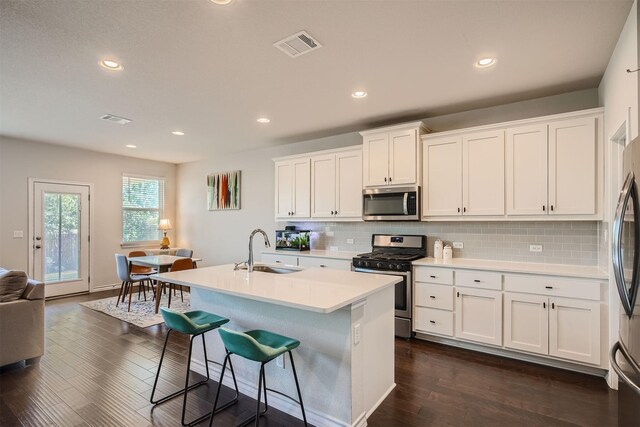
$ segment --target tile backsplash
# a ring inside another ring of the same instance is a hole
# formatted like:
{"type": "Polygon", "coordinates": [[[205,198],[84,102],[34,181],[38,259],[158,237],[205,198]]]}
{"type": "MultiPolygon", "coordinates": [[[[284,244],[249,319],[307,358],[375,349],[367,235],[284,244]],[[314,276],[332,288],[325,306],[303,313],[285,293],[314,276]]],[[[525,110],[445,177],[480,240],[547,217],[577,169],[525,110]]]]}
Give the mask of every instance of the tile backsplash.
{"type": "MultiPolygon", "coordinates": [[[[371,235],[375,233],[400,234],[425,234],[428,238],[428,255],[432,257],[434,241],[438,238],[453,246],[452,242],[463,242],[464,248],[453,250],[454,257],[475,258],[513,261],[602,266],[608,262],[599,258],[599,253],[605,245],[601,244],[604,226],[595,221],[529,222],[497,222],[480,221],[470,222],[325,222],[289,223],[300,230],[312,230],[311,249],[327,249],[362,252],[369,251],[371,246],[371,235]],[[542,245],[543,252],[530,252],[529,245],[542,245]],[[346,243],[352,238],[354,243],[346,243]]],[[[602,256],[607,256],[606,251],[602,256]]]]}

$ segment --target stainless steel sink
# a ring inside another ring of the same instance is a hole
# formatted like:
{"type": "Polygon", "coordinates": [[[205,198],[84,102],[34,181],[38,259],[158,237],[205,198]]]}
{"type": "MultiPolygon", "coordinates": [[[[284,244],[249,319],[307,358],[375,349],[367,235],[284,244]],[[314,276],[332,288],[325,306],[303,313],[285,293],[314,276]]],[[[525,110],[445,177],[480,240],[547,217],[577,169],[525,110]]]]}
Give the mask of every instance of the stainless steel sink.
{"type": "Polygon", "coordinates": [[[294,273],[301,270],[297,268],[277,267],[266,265],[253,265],[253,271],[260,271],[264,273],[283,274],[294,273]]]}
{"type": "MultiPolygon", "coordinates": [[[[260,264],[255,264],[253,267],[253,271],[269,273],[276,274],[289,274],[303,270],[300,268],[283,266],[260,264]]],[[[241,270],[245,270],[247,269],[246,265],[241,264],[236,267],[236,269],[241,270]]]]}

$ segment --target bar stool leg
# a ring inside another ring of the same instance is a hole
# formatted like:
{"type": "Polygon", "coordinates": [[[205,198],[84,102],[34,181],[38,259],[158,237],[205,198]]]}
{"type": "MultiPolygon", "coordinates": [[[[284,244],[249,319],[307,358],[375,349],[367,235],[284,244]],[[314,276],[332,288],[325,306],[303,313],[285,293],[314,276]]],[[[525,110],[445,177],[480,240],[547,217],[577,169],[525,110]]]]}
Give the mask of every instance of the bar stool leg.
{"type": "Polygon", "coordinates": [[[302,411],[303,419],[305,427],[307,426],[307,421],[305,412],[302,398],[299,384],[298,380],[295,366],[293,358],[291,351],[288,351],[290,358],[293,373],[296,386],[299,399],[300,406],[302,411]]]}
{"type": "Polygon", "coordinates": [[[161,401],[154,401],[153,399],[156,389],[158,381],[161,368],[165,354],[166,349],[171,331],[173,330],[169,329],[166,336],[158,367],[150,399],[150,403],[155,404],[161,403],[161,401]]]}

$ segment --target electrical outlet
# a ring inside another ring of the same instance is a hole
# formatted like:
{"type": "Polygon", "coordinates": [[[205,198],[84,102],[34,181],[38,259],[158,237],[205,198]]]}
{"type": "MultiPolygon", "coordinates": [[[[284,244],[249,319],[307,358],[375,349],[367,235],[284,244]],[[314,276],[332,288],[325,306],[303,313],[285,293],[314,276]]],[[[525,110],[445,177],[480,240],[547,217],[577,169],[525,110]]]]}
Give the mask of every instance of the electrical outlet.
{"type": "Polygon", "coordinates": [[[16,230],[18,231],[13,231],[13,238],[23,238],[23,231],[21,230],[16,230]]]}
{"type": "Polygon", "coordinates": [[[353,326],[353,344],[355,345],[359,344],[359,343],[361,339],[361,325],[362,324],[358,323],[353,326]]]}
{"type": "Polygon", "coordinates": [[[349,238],[346,240],[347,244],[354,244],[354,240],[353,238],[349,238]]]}
{"type": "Polygon", "coordinates": [[[536,252],[540,253],[543,252],[543,246],[541,245],[529,245],[529,251],[532,252],[536,252]]]}
{"type": "Polygon", "coordinates": [[[276,358],[276,365],[280,368],[285,369],[285,361],[284,354],[282,354],[276,358]]]}
{"type": "Polygon", "coordinates": [[[332,231],[326,231],[325,234],[327,237],[332,237],[334,236],[334,232],[332,231]]]}
{"type": "Polygon", "coordinates": [[[453,248],[456,249],[463,249],[464,245],[463,242],[453,242],[453,248]]]}

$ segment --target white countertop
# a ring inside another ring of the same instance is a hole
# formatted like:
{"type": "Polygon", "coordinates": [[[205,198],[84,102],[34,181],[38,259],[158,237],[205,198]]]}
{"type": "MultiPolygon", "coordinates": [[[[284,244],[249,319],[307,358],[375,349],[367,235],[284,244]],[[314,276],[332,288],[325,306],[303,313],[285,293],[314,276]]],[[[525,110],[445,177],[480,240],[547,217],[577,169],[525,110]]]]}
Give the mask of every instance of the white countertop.
{"type": "Polygon", "coordinates": [[[342,259],[351,261],[358,253],[362,253],[363,251],[358,252],[344,251],[317,250],[301,251],[276,250],[274,249],[266,249],[261,252],[267,254],[287,255],[302,257],[317,257],[337,259],[342,259]]]}
{"type": "Polygon", "coordinates": [[[559,264],[536,263],[501,261],[482,259],[475,259],[455,258],[449,261],[438,260],[428,257],[413,262],[413,266],[447,267],[463,269],[486,270],[506,272],[535,274],[554,275],[572,277],[595,279],[608,279],[608,274],[597,266],[586,266],[559,264]]]}
{"type": "Polygon", "coordinates": [[[321,313],[329,313],[349,305],[400,281],[401,277],[319,268],[310,268],[287,274],[278,274],[255,271],[249,274],[246,270],[233,270],[233,264],[158,274],[150,277],[163,281],[236,296],[321,313]]]}

